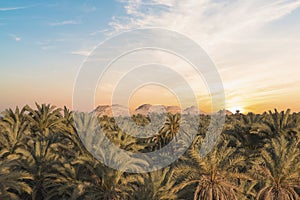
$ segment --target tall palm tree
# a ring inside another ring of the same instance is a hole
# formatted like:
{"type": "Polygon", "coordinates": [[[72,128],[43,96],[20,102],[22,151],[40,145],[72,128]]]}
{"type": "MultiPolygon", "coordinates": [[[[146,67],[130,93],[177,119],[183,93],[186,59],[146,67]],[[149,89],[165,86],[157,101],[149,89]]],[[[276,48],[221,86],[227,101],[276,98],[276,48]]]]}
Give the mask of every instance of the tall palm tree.
{"type": "Polygon", "coordinates": [[[60,162],[59,160],[64,156],[59,154],[54,151],[56,144],[60,141],[57,137],[55,138],[44,138],[40,137],[33,140],[27,145],[31,147],[22,153],[24,153],[21,161],[22,167],[32,175],[33,179],[33,183],[32,188],[33,189],[32,196],[32,200],[37,200],[46,198],[47,192],[44,187],[44,183],[45,177],[48,171],[55,162],[60,162]]]}
{"type": "Polygon", "coordinates": [[[237,193],[241,191],[238,184],[241,180],[250,180],[249,177],[239,172],[239,170],[245,163],[244,157],[235,154],[234,148],[227,147],[228,142],[223,142],[225,143],[219,145],[211,152],[207,156],[203,158],[200,157],[199,152],[191,151],[190,154],[191,158],[190,163],[185,163],[175,168],[174,177],[178,184],[174,187],[173,192],[177,193],[184,189],[188,189],[189,186],[193,186],[195,187],[193,196],[194,200],[214,200],[237,199],[237,193]]]}
{"type": "Polygon", "coordinates": [[[31,133],[30,137],[31,139],[28,146],[29,148],[33,147],[35,148],[34,144],[39,144],[40,142],[44,145],[43,148],[48,150],[55,151],[59,155],[63,156],[70,155],[74,149],[74,143],[77,147],[81,145],[78,141],[78,137],[74,131],[74,124],[71,112],[65,107],[64,112],[64,117],[62,114],[62,109],[58,108],[54,106],[44,104],[40,105],[36,103],[36,111],[28,106],[24,107],[28,112],[28,119],[30,122],[30,129],[31,133]]]}
{"type": "Polygon", "coordinates": [[[272,139],[269,147],[262,150],[261,155],[261,159],[254,163],[253,174],[257,176],[260,184],[260,188],[257,195],[257,199],[260,200],[266,199],[273,200],[277,199],[290,200],[299,199],[299,194],[295,191],[300,189],[300,151],[298,145],[300,140],[294,141],[287,141],[282,135],[281,137],[272,139]]]}

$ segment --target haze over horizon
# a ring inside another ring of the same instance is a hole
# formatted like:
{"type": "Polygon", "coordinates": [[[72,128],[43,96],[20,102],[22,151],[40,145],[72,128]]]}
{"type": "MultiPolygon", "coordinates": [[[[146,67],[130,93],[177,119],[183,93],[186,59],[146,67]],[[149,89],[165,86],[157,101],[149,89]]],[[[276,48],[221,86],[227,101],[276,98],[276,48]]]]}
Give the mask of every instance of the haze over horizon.
{"type": "MultiPolygon", "coordinates": [[[[123,31],[139,28],[150,27],[160,27],[172,30],[187,36],[196,42],[204,49],[215,64],[223,81],[226,98],[226,109],[233,112],[238,109],[244,112],[254,112],[259,113],[276,108],[281,111],[290,108],[295,112],[300,112],[300,65],[300,0],[254,0],[250,2],[227,0],[223,1],[213,0],[190,0],[186,1],[164,0],[95,1],[89,0],[83,2],[65,1],[53,1],[49,3],[42,1],[28,1],[14,0],[0,2],[0,51],[1,55],[0,64],[0,92],[1,96],[0,111],[10,107],[29,105],[34,106],[34,102],[43,103],[50,103],[60,107],[65,105],[71,108],[73,87],[79,68],[94,47],[107,38],[123,31]]],[[[136,107],[144,103],[171,105],[177,105],[178,101],[173,93],[156,85],[136,89],[128,103],[128,107],[136,107]]],[[[201,92],[205,85],[192,84],[192,87],[199,88],[200,107],[205,111],[209,110],[209,97],[201,92]]],[[[96,104],[111,104],[104,91],[96,95],[96,104]]],[[[175,67],[183,68],[183,64],[175,67]]],[[[172,78],[169,82],[177,82],[172,78]]],[[[161,57],[166,59],[167,55],[161,57]]]]}

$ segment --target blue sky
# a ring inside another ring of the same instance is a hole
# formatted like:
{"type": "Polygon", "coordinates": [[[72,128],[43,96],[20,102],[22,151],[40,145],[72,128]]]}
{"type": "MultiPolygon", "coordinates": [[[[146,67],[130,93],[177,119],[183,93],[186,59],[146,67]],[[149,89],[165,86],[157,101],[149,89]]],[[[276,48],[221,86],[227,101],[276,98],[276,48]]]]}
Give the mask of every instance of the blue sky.
{"type": "Polygon", "coordinates": [[[47,51],[47,55],[55,55],[60,54],[61,56],[77,49],[81,45],[90,47],[91,44],[103,40],[104,36],[100,32],[96,32],[103,29],[108,29],[108,22],[115,13],[122,13],[122,9],[115,1],[108,1],[104,4],[98,1],[53,1],[49,4],[42,1],[1,1],[0,14],[1,38],[2,50],[8,63],[11,63],[11,58],[17,54],[20,57],[27,57],[25,49],[28,49],[27,53],[39,53],[43,56],[42,50],[47,51]]]}
{"type": "Polygon", "coordinates": [[[300,0],[268,0],[238,1],[195,0],[179,1],[174,0],[84,1],[8,1],[0,0],[0,87],[1,101],[0,110],[18,105],[28,104],[33,105],[34,101],[52,103],[59,106],[72,104],[72,90],[78,69],[90,51],[99,43],[111,35],[130,29],[148,27],[161,27],[176,31],[189,37],[201,45],[215,63],[223,80],[227,99],[228,108],[260,111],[277,107],[282,110],[290,106],[293,110],[300,111],[299,99],[300,85],[299,79],[300,69],[299,65],[300,41],[300,0]]]}
{"type": "Polygon", "coordinates": [[[60,105],[64,103],[66,97],[61,97],[61,93],[67,92],[69,98],[76,71],[82,61],[83,55],[76,55],[81,48],[89,50],[96,44],[103,40],[106,36],[101,31],[109,28],[108,23],[114,14],[124,12],[124,10],[116,1],[107,1],[104,4],[99,1],[51,1],[50,3],[43,1],[1,1],[0,6],[0,36],[1,72],[0,79],[2,83],[1,91],[3,95],[1,102],[3,107],[12,106],[28,103],[36,101],[46,101],[56,103],[60,105]],[[25,94],[32,96],[31,98],[25,98],[24,103],[21,102],[25,94]],[[51,95],[47,95],[48,91],[51,95]],[[58,87],[62,85],[65,87],[58,87]]]}

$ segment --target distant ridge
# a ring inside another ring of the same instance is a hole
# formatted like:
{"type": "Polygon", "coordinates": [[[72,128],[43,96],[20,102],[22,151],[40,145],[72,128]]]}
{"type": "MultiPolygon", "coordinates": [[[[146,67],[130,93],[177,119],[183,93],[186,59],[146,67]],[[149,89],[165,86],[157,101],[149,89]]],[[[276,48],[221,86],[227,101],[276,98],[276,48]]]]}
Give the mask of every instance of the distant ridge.
{"type": "Polygon", "coordinates": [[[190,107],[189,107],[185,109],[184,109],[183,113],[186,114],[194,115],[201,114],[208,114],[206,112],[199,110],[198,109],[196,106],[192,106],[190,107]]]}
{"type": "Polygon", "coordinates": [[[129,109],[125,106],[117,104],[113,104],[112,106],[106,105],[100,105],[92,112],[95,114],[101,117],[106,115],[107,116],[111,117],[114,116],[129,116],[129,109]]]}
{"type": "Polygon", "coordinates": [[[134,110],[130,113],[128,107],[122,105],[116,104],[111,105],[113,106],[107,105],[100,105],[92,112],[101,117],[106,115],[110,117],[115,116],[130,116],[130,114],[135,115],[136,115],[140,114],[145,116],[152,112],[160,114],[165,112],[173,114],[180,113],[193,115],[202,114],[208,114],[205,112],[200,110],[195,106],[191,106],[186,108],[182,111],[180,107],[178,106],[169,106],[161,105],[143,104],[139,106],[134,110]]]}
{"type": "Polygon", "coordinates": [[[167,112],[172,114],[181,113],[182,111],[180,107],[178,106],[167,106],[166,109],[167,112]]]}
{"type": "Polygon", "coordinates": [[[139,114],[143,115],[147,115],[151,112],[157,113],[161,114],[160,113],[168,112],[165,106],[159,105],[144,104],[142,105],[141,105],[134,110],[132,114],[136,115],[139,114]]]}
{"type": "Polygon", "coordinates": [[[225,110],[225,114],[231,116],[229,115],[233,115],[233,113],[231,111],[227,110],[225,110]]]}

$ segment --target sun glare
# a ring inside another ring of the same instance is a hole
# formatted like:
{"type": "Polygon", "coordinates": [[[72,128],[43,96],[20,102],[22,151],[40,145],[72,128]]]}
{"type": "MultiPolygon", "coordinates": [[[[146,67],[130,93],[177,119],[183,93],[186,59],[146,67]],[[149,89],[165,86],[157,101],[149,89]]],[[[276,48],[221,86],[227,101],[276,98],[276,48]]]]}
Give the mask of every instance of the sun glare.
{"type": "Polygon", "coordinates": [[[238,111],[241,113],[245,112],[245,109],[241,106],[234,106],[230,107],[227,109],[233,113],[237,113],[235,112],[238,111]]]}

